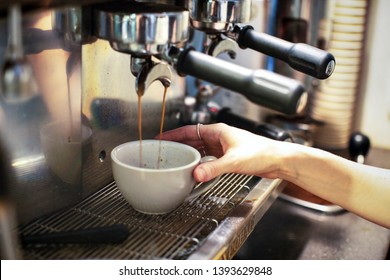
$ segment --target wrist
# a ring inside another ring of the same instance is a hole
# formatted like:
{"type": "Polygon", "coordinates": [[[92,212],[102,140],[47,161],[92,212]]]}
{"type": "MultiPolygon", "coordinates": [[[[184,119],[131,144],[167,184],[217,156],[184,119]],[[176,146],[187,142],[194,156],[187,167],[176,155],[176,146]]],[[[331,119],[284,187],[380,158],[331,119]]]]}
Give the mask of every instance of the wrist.
{"type": "Polygon", "coordinates": [[[301,146],[303,145],[287,142],[281,142],[276,154],[277,158],[276,160],[277,164],[276,171],[277,169],[277,174],[278,178],[292,182],[296,181],[299,176],[300,171],[302,164],[300,164],[305,162],[304,158],[308,159],[307,151],[306,147],[301,146]]]}

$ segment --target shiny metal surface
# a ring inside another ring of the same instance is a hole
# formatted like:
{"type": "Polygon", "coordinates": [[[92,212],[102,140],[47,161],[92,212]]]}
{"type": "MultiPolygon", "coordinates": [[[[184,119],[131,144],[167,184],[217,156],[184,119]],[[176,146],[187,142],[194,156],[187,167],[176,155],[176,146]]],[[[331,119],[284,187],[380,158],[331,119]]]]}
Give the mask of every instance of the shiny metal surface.
{"type": "Polygon", "coordinates": [[[107,5],[98,5],[94,7],[95,19],[94,28],[96,36],[108,40],[113,48],[118,51],[132,54],[138,56],[142,56],[159,54],[163,52],[169,44],[182,44],[188,39],[189,35],[188,31],[189,21],[188,11],[179,7],[146,3],[135,3],[111,3],[107,5]]]}
{"type": "Polygon", "coordinates": [[[172,71],[169,65],[160,61],[159,63],[153,63],[149,66],[144,66],[138,74],[136,81],[136,91],[138,95],[143,95],[152,83],[159,81],[165,87],[163,88],[167,88],[171,85],[172,77],[172,71]]]}
{"type": "Polygon", "coordinates": [[[232,259],[236,254],[255,227],[256,225],[263,217],[273,203],[284,186],[284,182],[277,180],[263,179],[259,183],[248,195],[241,204],[234,209],[231,213],[221,224],[217,229],[210,234],[208,238],[197,251],[192,254],[189,259],[232,259]]]}
{"type": "MultiPolygon", "coordinates": [[[[138,98],[135,87],[136,79],[130,71],[130,56],[112,49],[106,40],[97,40],[94,44],[83,45],[82,56],[83,73],[82,78],[83,89],[82,102],[82,114],[92,130],[91,144],[83,150],[83,185],[84,193],[90,194],[112,181],[112,177],[110,153],[115,146],[125,142],[139,139],[137,118],[138,110],[138,98]],[[104,65],[103,71],[95,65],[104,65]]],[[[142,115],[143,139],[151,139],[159,134],[164,87],[161,82],[150,83],[145,79],[147,87],[142,99],[142,115]]],[[[179,116],[184,102],[185,90],[185,80],[172,71],[171,78],[172,82],[167,91],[165,112],[164,131],[180,126],[179,116]]],[[[158,64],[157,68],[165,66],[158,64]]],[[[160,70],[156,72],[163,74],[160,70]]]]}
{"type": "Polygon", "coordinates": [[[0,82],[1,88],[1,96],[5,102],[23,102],[32,98],[36,95],[37,87],[32,68],[29,62],[25,57],[23,46],[22,29],[22,11],[20,5],[14,5],[9,7],[8,26],[8,43],[4,58],[5,60],[1,68],[1,78],[0,82]]]}
{"type": "MultiPolygon", "coordinates": [[[[28,13],[24,15],[23,35],[29,38],[28,42],[34,42],[33,51],[26,56],[36,76],[37,88],[36,94],[31,98],[22,102],[12,103],[0,99],[0,130],[15,177],[12,183],[11,193],[17,212],[17,222],[23,223],[31,220],[76,202],[100,188],[112,180],[111,168],[109,154],[113,147],[124,142],[138,139],[137,116],[137,96],[135,92],[135,79],[130,71],[130,56],[112,50],[107,41],[99,40],[80,45],[86,41],[79,39],[79,20],[68,18],[80,11],[76,8],[49,10],[28,13]],[[62,44],[69,40],[72,44],[62,44]],[[50,36],[39,37],[44,33],[50,36]]],[[[162,108],[163,85],[154,82],[156,74],[144,81],[149,86],[143,99],[144,138],[152,138],[158,134],[162,108]]],[[[179,113],[184,100],[184,79],[179,77],[174,73],[169,77],[172,83],[167,93],[164,129],[176,128],[179,123],[179,113]]],[[[1,43],[6,42],[8,33],[0,32],[1,43]]],[[[163,73],[165,77],[170,74],[168,70],[163,73]]]]}
{"type": "Polygon", "coordinates": [[[216,37],[212,39],[210,43],[207,45],[206,52],[207,53],[212,56],[216,57],[220,55],[221,54],[226,53],[231,57],[229,58],[235,59],[237,54],[238,46],[235,41],[232,40],[228,38],[223,38],[220,36],[216,36],[216,37]]]}
{"type": "Polygon", "coordinates": [[[243,1],[233,0],[226,1],[218,0],[209,1],[195,0],[190,0],[189,5],[191,23],[193,27],[202,31],[213,33],[228,31],[232,24],[242,23],[246,23],[250,21],[251,11],[251,0],[241,0],[243,1]]]}
{"type": "Polygon", "coordinates": [[[250,176],[234,174],[226,174],[206,193],[194,199],[184,203],[174,211],[165,215],[147,215],[139,213],[131,208],[119,192],[114,183],[108,185],[73,207],[64,210],[22,226],[21,234],[31,236],[45,233],[66,231],[87,228],[95,228],[115,224],[125,224],[129,231],[129,236],[123,243],[116,245],[108,245],[102,244],[94,246],[73,244],[55,246],[48,244],[36,247],[27,245],[23,250],[24,258],[29,259],[184,259],[193,258],[197,259],[220,258],[227,257],[226,252],[228,248],[235,250],[245,238],[256,221],[255,212],[264,212],[268,201],[273,198],[279,181],[260,180],[250,176]],[[241,239],[230,240],[231,234],[219,236],[219,232],[227,231],[240,232],[241,239]],[[241,232],[241,227],[247,228],[246,232],[241,232]],[[207,255],[202,251],[208,248],[207,255]],[[239,225],[234,221],[240,220],[239,225]],[[250,216],[245,209],[251,212],[250,216]],[[252,191],[255,195],[251,196],[252,191]]]}
{"type": "MultiPolygon", "coordinates": [[[[18,223],[25,222],[58,209],[81,198],[81,166],[82,162],[81,123],[81,90],[79,64],[80,50],[72,53],[60,48],[61,44],[57,44],[56,48],[36,53],[26,55],[26,60],[31,66],[36,83],[34,95],[21,102],[6,102],[1,98],[0,103],[0,132],[7,152],[6,157],[10,164],[14,177],[11,183],[10,196],[15,207],[18,223]],[[46,126],[54,123],[66,124],[66,128],[53,138],[41,133],[46,126]],[[65,164],[68,160],[73,169],[62,169],[65,173],[58,174],[55,170],[65,164]],[[75,174],[71,183],[65,181],[61,178],[71,173],[75,174]],[[51,150],[51,155],[47,154],[44,150],[51,150]],[[71,135],[72,141],[67,141],[71,135]],[[68,78],[66,72],[69,68],[68,78]]],[[[23,23],[21,31],[24,37],[30,35],[31,30],[38,30],[52,31],[50,9],[23,15],[23,23]]],[[[56,32],[52,32],[49,38],[55,41],[61,40],[56,32]]],[[[5,42],[9,33],[0,32],[1,42],[5,42]]]]}
{"type": "Polygon", "coordinates": [[[306,200],[295,197],[292,196],[287,194],[281,193],[279,197],[280,198],[282,199],[298,205],[304,207],[314,210],[320,211],[325,213],[329,213],[333,214],[344,211],[345,210],[341,207],[337,205],[332,204],[324,205],[316,203],[311,202],[306,200]]]}
{"type": "MultiPolygon", "coordinates": [[[[97,18],[82,18],[81,25],[79,20],[80,12],[77,5],[63,9],[64,1],[39,1],[17,0],[23,4],[23,34],[34,46],[30,47],[27,58],[36,76],[37,94],[24,102],[10,104],[0,99],[0,131],[3,136],[9,161],[15,177],[11,184],[10,196],[17,212],[17,224],[30,224],[34,220],[45,221],[47,215],[79,203],[92,202],[85,197],[98,197],[102,191],[113,188],[110,153],[114,147],[124,142],[139,139],[137,119],[138,107],[138,97],[136,93],[136,80],[131,69],[132,57],[147,57],[158,63],[159,57],[150,57],[163,51],[172,44],[180,48],[186,43],[189,14],[183,9],[183,5],[162,9],[156,2],[137,4],[133,1],[122,1],[120,6],[112,3],[99,5],[83,6],[81,17],[92,11],[97,12],[97,18]],[[83,33],[85,26],[84,19],[97,28],[98,33],[83,33]],[[91,41],[89,35],[100,35],[91,41]],[[140,6],[149,8],[145,9],[136,10],[140,6]]],[[[180,250],[187,249],[185,241],[199,245],[191,258],[231,258],[276,197],[280,181],[262,180],[242,202],[247,193],[239,196],[239,201],[224,200],[226,194],[204,198],[216,208],[202,208],[205,204],[197,205],[199,211],[209,210],[218,216],[205,218],[194,212],[193,204],[180,214],[180,223],[175,224],[174,229],[183,230],[196,234],[195,238],[186,236],[177,243],[175,234],[162,234],[151,227],[135,226],[135,234],[143,240],[136,240],[141,246],[146,244],[142,238],[147,234],[157,239],[155,243],[165,248],[158,258],[184,258],[180,250]],[[203,224],[200,228],[184,223],[182,218],[195,214],[195,223],[203,224]],[[169,235],[169,240],[159,239],[163,236],[169,235]],[[177,255],[168,255],[174,251],[177,255]],[[203,237],[201,244],[197,242],[203,237]]],[[[160,81],[170,81],[166,102],[164,130],[172,129],[180,125],[180,116],[185,94],[185,83],[183,78],[160,62],[141,82],[146,92],[142,97],[143,139],[154,138],[159,132],[164,86],[160,81]],[[153,70],[158,70],[156,76],[153,70]]],[[[249,1],[213,1],[210,13],[217,16],[217,25],[211,24],[211,28],[218,28],[220,21],[232,22],[247,21],[249,1]],[[227,14],[219,16],[219,10],[227,8],[227,14]]],[[[98,201],[98,212],[120,214],[131,226],[139,220],[137,215],[126,216],[126,204],[116,203],[118,195],[111,192],[98,201]]],[[[86,222],[85,226],[99,224],[93,211],[86,215],[93,220],[88,220],[82,210],[78,209],[79,218],[74,225],[70,222],[75,216],[71,211],[69,224],[54,214],[56,226],[60,228],[67,225],[76,227],[86,222]]],[[[88,258],[96,252],[98,257],[110,258],[115,256],[98,246],[88,251],[70,256],[74,258],[88,258]]],[[[26,258],[60,258],[68,255],[46,252],[41,255],[31,251],[26,258]]],[[[130,257],[134,243],[129,244],[126,253],[120,249],[116,258],[130,257]]],[[[0,45],[8,36],[8,32],[0,32],[0,45]]],[[[37,228],[27,232],[36,232],[42,229],[41,224],[36,224],[37,228]]],[[[77,4],[87,4],[93,1],[82,0],[77,4]]],[[[147,256],[136,252],[132,257],[147,256]]],[[[145,249],[153,251],[154,245],[145,249]]],[[[6,0],[7,7],[12,2],[6,0]]]]}
{"type": "Polygon", "coordinates": [[[67,49],[71,52],[73,48],[80,48],[81,44],[85,41],[85,35],[82,31],[82,10],[80,6],[73,7],[69,7],[59,8],[54,10],[52,16],[52,27],[54,32],[58,33],[63,42],[63,48],[67,49]]]}

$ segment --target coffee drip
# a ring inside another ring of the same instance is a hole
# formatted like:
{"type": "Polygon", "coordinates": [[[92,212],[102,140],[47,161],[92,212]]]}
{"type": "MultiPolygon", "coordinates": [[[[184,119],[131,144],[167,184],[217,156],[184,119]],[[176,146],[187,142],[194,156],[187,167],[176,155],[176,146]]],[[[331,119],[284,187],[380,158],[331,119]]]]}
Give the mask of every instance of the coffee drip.
{"type": "MultiPolygon", "coordinates": [[[[157,158],[156,168],[159,169],[160,167],[160,162],[162,161],[161,154],[161,142],[163,130],[165,115],[166,99],[168,87],[170,86],[170,82],[169,84],[165,79],[165,82],[162,82],[162,83],[164,87],[162,105],[161,112],[161,116],[159,134],[159,146],[157,158]]],[[[143,141],[142,132],[142,100],[143,92],[138,92],[138,122],[139,144],[140,142],[139,149],[139,165],[140,167],[144,167],[142,154],[142,139],[143,141]]]]}
{"type": "Polygon", "coordinates": [[[157,169],[161,168],[160,167],[160,162],[162,161],[161,156],[161,143],[163,128],[165,116],[166,99],[167,91],[168,87],[164,86],[164,90],[162,106],[162,110],[160,123],[159,140],[160,140],[159,145],[159,149],[157,161],[157,169]]]}

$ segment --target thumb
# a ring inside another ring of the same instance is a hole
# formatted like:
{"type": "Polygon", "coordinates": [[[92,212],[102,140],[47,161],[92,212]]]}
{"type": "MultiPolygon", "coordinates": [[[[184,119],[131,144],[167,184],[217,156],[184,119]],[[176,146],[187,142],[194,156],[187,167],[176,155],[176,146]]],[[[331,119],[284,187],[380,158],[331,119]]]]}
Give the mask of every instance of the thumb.
{"type": "Polygon", "coordinates": [[[205,182],[211,180],[216,177],[225,173],[229,173],[229,163],[223,158],[225,157],[220,157],[222,158],[203,163],[197,166],[194,171],[194,177],[197,182],[205,182]]]}

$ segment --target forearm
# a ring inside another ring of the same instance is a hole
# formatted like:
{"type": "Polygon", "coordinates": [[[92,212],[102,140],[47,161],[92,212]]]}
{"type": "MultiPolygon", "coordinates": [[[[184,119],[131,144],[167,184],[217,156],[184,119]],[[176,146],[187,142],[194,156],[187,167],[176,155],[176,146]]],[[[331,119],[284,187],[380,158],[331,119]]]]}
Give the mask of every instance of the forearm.
{"type": "Polygon", "coordinates": [[[390,171],[365,165],[358,164],[330,153],[317,149],[295,145],[294,147],[290,145],[288,150],[286,146],[282,151],[280,177],[293,183],[312,193],[341,206],[348,210],[379,224],[390,228],[390,171]]]}
{"type": "Polygon", "coordinates": [[[230,173],[250,174],[268,178],[280,178],[291,182],[316,195],[341,206],[348,210],[374,222],[390,228],[390,170],[382,169],[359,164],[353,162],[324,151],[292,143],[275,141],[223,124],[202,125],[198,134],[195,126],[186,126],[164,133],[162,139],[183,142],[198,148],[206,147],[209,154],[219,157],[217,160],[201,164],[193,171],[196,181],[207,181],[221,174],[230,173]]]}

